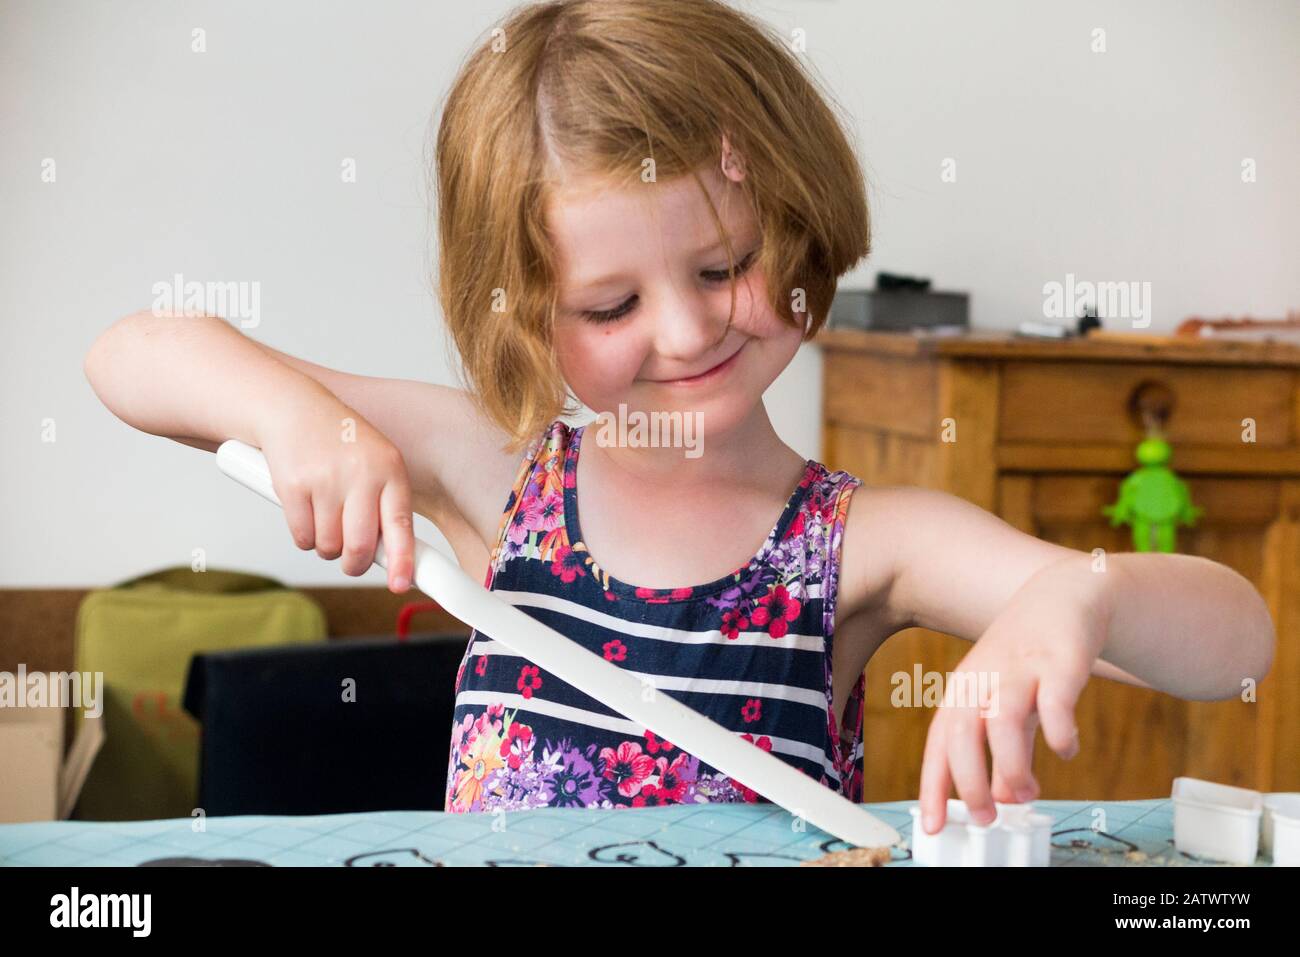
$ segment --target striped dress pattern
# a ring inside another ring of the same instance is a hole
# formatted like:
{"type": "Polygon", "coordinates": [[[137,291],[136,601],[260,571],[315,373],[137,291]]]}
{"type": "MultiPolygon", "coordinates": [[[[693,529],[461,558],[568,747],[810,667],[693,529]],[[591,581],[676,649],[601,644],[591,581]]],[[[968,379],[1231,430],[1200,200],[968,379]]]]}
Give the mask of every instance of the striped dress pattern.
{"type": "MultiPolygon", "coordinates": [[[[811,460],[759,551],[744,566],[709,583],[676,589],[646,588],[610,577],[582,543],[575,469],[585,428],[556,420],[527,447],[501,520],[484,585],[498,596],[623,669],[852,800],[861,801],[863,676],[859,676],[846,704],[842,734],[832,707],[833,625],[842,536],[851,495],[861,480],[811,460]]],[[[543,807],[610,808],[719,802],[759,802],[762,796],[535,665],[492,636],[473,631],[458,670],[445,799],[447,812],[511,811],[543,807]]]]}

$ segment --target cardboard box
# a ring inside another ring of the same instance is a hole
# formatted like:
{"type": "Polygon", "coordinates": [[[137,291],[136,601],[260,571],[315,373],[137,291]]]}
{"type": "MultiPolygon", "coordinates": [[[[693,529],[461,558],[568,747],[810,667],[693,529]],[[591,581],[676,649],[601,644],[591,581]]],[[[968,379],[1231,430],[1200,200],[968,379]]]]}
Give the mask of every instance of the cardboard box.
{"type": "Polygon", "coordinates": [[[103,716],[86,713],[72,746],[64,756],[64,730],[69,707],[79,707],[79,702],[67,702],[65,676],[57,673],[27,672],[21,665],[17,673],[3,673],[0,677],[0,824],[65,819],[70,816],[93,761],[104,741],[103,716]]]}

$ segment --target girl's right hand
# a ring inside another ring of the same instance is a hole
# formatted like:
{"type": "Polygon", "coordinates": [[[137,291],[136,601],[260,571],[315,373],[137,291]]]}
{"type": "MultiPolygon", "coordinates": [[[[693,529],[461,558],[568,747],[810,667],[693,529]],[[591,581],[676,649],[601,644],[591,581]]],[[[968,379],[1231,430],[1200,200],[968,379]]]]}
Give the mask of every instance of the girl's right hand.
{"type": "Polygon", "coordinates": [[[356,412],[341,403],[324,408],[315,404],[309,413],[287,417],[261,439],[264,454],[293,539],[300,549],[315,549],[323,559],[342,558],[341,568],[348,576],[361,576],[372,566],[380,535],[385,546],[389,589],[398,594],[409,589],[413,573],[414,540],[410,482],[405,462],[397,447],[356,412]]]}

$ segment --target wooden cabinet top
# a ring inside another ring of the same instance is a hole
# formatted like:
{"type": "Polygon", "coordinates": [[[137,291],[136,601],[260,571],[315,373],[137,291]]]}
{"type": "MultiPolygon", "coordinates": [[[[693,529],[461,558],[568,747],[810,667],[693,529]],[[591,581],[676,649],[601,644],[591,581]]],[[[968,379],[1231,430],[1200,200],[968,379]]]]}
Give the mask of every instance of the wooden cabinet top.
{"type": "Polygon", "coordinates": [[[1136,334],[1105,333],[1102,337],[1090,336],[1055,340],[1018,336],[1011,332],[975,329],[958,334],[936,334],[928,332],[893,332],[823,328],[812,341],[827,351],[852,352],[901,357],[990,360],[1066,360],[1120,362],[1143,362],[1300,367],[1300,346],[1277,342],[1257,342],[1207,338],[1190,339],[1136,334]]]}

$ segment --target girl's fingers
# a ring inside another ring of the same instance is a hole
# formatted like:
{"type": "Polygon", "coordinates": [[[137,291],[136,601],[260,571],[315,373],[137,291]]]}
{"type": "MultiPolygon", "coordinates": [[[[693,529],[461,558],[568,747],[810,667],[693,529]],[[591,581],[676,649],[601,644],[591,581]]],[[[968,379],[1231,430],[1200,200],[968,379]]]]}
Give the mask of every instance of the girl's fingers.
{"type": "Polygon", "coordinates": [[[355,486],[345,500],[342,516],[342,523],[344,540],[341,567],[345,574],[356,577],[363,574],[373,565],[378,535],[378,508],[376,493],[361,486],[355,486]]]}
{"type": "Polygon", "coordinates": [[[1011,789],[1004,781],[998,768],[996,757],[993,764],[991,792],[992,797],[995,802],[1008,803],[1013,803],[1014,799],[1011,789]]]}
{"type": "Polygon", "coordinates": [[[997,716],[986,720],[986,730],[993,759],[993,795],[995,800],[1007,803],[1023,803],[1033,800],[1038,790],[1032,771],[1032,748],[1033,738],[1029,723],[1029,712],[1034,702],[1032,689],[1019,689],[1017,694],[1002,694],[1002,707],[997,716]]]}
{"type": "Polygon", "coordinates": [[[315,547],[315,526],[309,494],[296,488],[282,490],[274,489],[282,505],[284,514],[292,537],[297,547],[303,550],[309,550],[315,547]]]}
{"type": "Polygon", "coordinates": [[[321,558],[332,560],[340,556],[343,543],[341,524],[342,503],[334,493],[325,489],[315,489],[311,495],[311,504],[315,525],[315,548],[321,558]]]}
{"type": "Polygon", "coordinates": [[[404,592],[409,588],[413,577],[414,551],[413,521],[410,491],[406,482],[393,480],[387,483],[381,491],[379,505],[389,584],[389,588],[396,592],[404,592]]]}
{"type": "Polygon", "coordinates": [[[922,826],[927,833],[933,834],[942,828],[946,821],[947,802],[952,784],[947,761],[946,732],[946,713],[941,709],[936,711],[928,730],[924,751],[919,800],[922,812],[922,826]]]}
{"type": "Polygon", "coordinates": [[[980,825],[991,824],[997,814],[991,797],[989,778],[985,760],[984,722],[976,708],[965,707],[955,711],[947,739],[947,754],[958,796],[967,804],[973,822],[980,825]]]}
{"type": "Polygon", "coordinates": [[[1073,758],[1079,749],[1078,729],[1074,716],[1074,710],[1080,688],[1072,691],[1068,683],[1057,681],[1040,681],[1037,693],[1037,709],[1045,739],[1049,747],[1066,760],[1073,758]]]}

